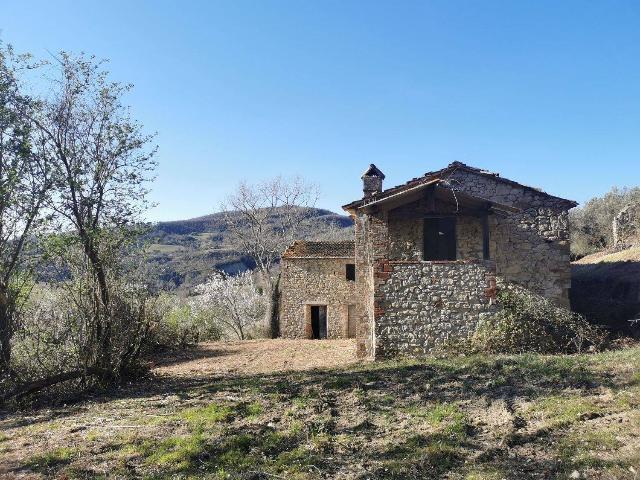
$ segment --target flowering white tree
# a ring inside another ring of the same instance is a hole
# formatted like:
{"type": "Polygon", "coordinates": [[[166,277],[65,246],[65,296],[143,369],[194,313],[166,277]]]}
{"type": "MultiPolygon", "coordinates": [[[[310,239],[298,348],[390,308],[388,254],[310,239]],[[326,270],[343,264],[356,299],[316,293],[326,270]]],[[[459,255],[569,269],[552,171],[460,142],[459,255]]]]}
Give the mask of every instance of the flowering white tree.
{"type": "Polygon", "coordinates": [[[234,276],[228,276],[220,272],[195,289],[199,295],[195,298],[196,308],[213,310],[217,320],[223,325],[227,327],[241,340],[245,339],[249,328],[263,319],[267,304],[267,298],[257,287],[251,272],[248,271],[234,276]]]}

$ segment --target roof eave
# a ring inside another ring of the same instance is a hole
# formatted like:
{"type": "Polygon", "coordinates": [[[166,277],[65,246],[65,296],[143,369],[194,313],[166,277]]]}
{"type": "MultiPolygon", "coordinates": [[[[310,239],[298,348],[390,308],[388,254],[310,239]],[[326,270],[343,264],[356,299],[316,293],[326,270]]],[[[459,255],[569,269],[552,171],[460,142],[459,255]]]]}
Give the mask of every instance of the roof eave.
{"type": "Polygon", "coordinates": [[[475,167],[470,166],[460,162],[455,162],[442,169],[437,171],[429,172],[419,179],[414,179],[414,181],[422,181],[418,185],[408,186],[412,181],[407,182],[407,184],[396,186],[373,196],[368,198],[364,198],[354,201],[342,206],[342,209],[351,215],[354,215],[358,209],[381,201],[392,196],[400,195],[407,191],[411,191],[415,188],[426,184],[430,184],[433,179],[439,181],[446,173],[457,169],[461,169],[487,177],[495,179],[497,181],[505,183],[528,190],[533,191],[552,199],[563,202],[565,207],[569,210],[579,205],[578,202],[553,195],[533,187],[514,181],[475,167]],[[397,189],[399,191],[385,195],[388,192],[392,192],[397,189]]]}
{"type": "Polygon", "coordinates": [[[501,177],[498,173],[493,173],[474,167],[465,164],[460,162],[454,162],[442,170],[457,169],[461,169],[487,177],[492,178],[498,181],[529,190],[553,199],[564,202],[569,209],[578,206],[578,202],[553,195],[548,193],[543,190],[527,185],[518,182],[507,178],[501,177]]]}
{"type": "Polygon", "coordinates": [[[354,255],[346,256],[320,256],[316,255],[302,256],[287,256],[283,255],[281,258],[286,260],[293,259],[350,259],[355,258],[355,253],[354,255]]]}

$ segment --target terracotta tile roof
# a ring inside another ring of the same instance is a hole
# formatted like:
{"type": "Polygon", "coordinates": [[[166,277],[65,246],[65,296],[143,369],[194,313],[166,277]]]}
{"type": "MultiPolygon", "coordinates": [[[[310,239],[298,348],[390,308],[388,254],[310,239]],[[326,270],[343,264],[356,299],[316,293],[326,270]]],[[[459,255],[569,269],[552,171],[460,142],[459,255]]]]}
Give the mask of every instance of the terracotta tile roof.
{"type": "Polygon", "coordinates": [[[353,258],[355,255],[355,242],[351,241],[341,241],[337,242],[331,241],[295,241],[283,253],[282,258],[353,258]]]}
{"type": "Polygon", "coordinates": [[[537,192],[548,197],[557,199],[566,202],[568,209],[577,206],[576,202],[551,195],[537,188],[531,187],[502,177],[497,173],[490,172],[485,170],[467,165],[457,161],[450,164],[446,167],[440,170],[425,173],[423,176],[414,178],[405,183],[385,190],[370,197],[357,200],[343,206],[342,208],[347,211],[359,208],[371,201],[378,200],[405,191],[422,184],[431,182],[435,179],[444,179],[449,175],[456,170],[464,170],[476,173],[483,176],[493,178],[497,181],[537,192]]]}

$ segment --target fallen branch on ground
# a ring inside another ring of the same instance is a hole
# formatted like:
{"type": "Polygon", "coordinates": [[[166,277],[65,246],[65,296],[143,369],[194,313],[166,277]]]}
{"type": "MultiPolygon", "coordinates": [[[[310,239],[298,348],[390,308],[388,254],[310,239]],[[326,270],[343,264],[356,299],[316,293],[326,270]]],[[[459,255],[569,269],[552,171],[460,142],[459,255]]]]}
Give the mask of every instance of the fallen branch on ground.
{"type": "Polygon", "coordinates": [[[88,376],[105,376],[108,372],[95,368],[91,368],[86,370],[77,370],[56,375],[18,386],[17,388],[10,392],[5,394],[0,397],[0,404],[2,404],[8,400],[13,399],[19,399],[44,389],[66,381],[74,380],[88,376]]]}

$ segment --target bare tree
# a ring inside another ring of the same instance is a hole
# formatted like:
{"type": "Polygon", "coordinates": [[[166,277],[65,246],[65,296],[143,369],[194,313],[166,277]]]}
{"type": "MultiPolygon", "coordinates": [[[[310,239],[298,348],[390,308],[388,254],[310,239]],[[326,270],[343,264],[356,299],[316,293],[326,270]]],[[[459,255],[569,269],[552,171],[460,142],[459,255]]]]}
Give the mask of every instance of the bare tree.
{"type": "Polygon", "coordinates": [[[33,256],[26,255],[25,250],[33,245],[32,237],[39,232],[46,220],[43,207],[50,195],[52,185],[50,167],[46,157],[40,156],[39,145],[33,143],[29,118],[38,105],[33,100],[23,94],[18,75],[22,71],[33,67],[28,56],[15,55],[10,46],[4,47],[0,46],[0,371],[10,371],[11,341],[14,333],[18,327],[21,305],[26,298],[25,287],[30,277],[33,256]]]}
{"type": "Polygon", "coordinates": [[[222,206],[227,227],[232,235],[239,243],[242,250],[254,260],[269,299],[269,305],[266,311],[265,322],[273,338],[279,335],[278,314],[277,310],[279,274],[275,267],[285,249],[297,236],[311,215],[311,210],[318,198],[318,187],[299,177],[288,180],[280,176],[273,179],[253,185],[242,182],[222,206]]]}

